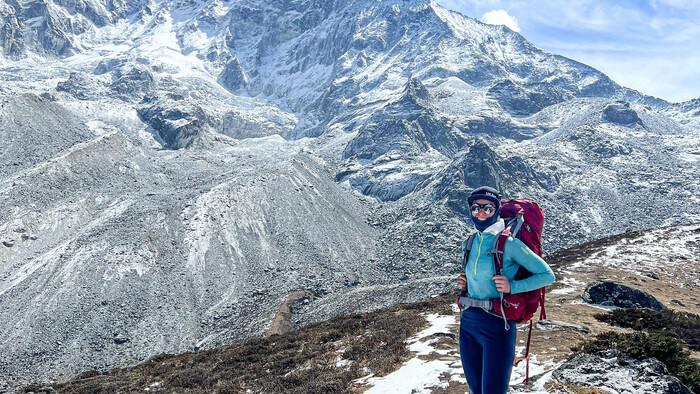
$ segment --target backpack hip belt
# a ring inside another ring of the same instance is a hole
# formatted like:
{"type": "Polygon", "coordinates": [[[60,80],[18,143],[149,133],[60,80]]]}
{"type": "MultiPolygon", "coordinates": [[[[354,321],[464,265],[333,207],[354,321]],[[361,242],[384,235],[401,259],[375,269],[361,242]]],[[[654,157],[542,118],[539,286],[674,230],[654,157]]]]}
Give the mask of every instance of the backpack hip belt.
{"type": "Polygon", "coordinates": [[[458,303],[461,312],[465,311],[471,307],[476,307],[481,308],[487,311],[493,311],[493,300],[480,300],[471,298],[469,294],[465,294],[467,295],[459,297],[458,303]]]}

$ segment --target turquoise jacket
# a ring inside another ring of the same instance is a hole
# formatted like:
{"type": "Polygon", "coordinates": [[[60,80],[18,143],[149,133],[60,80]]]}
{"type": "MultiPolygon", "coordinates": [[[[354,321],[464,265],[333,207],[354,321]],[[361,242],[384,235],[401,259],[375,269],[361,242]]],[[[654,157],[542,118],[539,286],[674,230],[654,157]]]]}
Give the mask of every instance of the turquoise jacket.
{"type": "MultiPolygon", "coordinates": [[[[531,251],[529,247],[517,238],[509,237],[506,242],[504,250],[504,258],[502,274],[509,279],[512,294],[534,290],[550,284],[554,282],[555,277],[551,269],[543,259],[531,251]],[[521,265],[534,274],[530,277],[519,281],[513,279],[520,265],[521,265]]],[[[465,271],[470,296],[475,299],[484,299],[499,298],[499,293],[492,278],[496,275],[495,270],[493,256],[487,253],[493,248],[495,238],[503,228],[503,222],[499,221],[484,231],[476,233],[468,259],[465,271]]],[[[462,253],[466,248],[467,240],[462,243],[462,253]]]]}

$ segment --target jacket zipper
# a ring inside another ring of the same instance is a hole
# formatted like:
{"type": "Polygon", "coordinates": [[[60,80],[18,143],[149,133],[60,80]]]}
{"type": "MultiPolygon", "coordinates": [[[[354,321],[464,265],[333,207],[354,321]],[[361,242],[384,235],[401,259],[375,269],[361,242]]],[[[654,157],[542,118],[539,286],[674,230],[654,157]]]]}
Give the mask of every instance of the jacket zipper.
{"type": "Polygon", "coordinates": [[[483,240],[483,235],[479,234],[480,236],[480,241],[478,249],[477,257],[475,261],[474,268],[474,277],[476,277],[477,271],[477,265],[480,254],[481,247],[483,240]]]}

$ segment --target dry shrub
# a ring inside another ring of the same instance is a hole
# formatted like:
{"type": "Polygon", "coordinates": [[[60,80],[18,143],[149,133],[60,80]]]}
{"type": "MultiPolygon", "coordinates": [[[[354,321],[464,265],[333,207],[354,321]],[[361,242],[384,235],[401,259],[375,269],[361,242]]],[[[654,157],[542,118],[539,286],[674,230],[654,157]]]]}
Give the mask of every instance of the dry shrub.
{"type": "Polygon", "coordinates": [[[683,312],[678,312],[671,310],[657,311],[644,308],[634,308],[630,309],[625,309],[615,310],[609,313],[599,314],[595,315],[596,319],[614,325],[622,327],[629,328],[639,331],[663,331],[670,332],[674,334],[685,341],[692,350],[700,351],[700,316],[691,313],[683,312]]]}
{"type": "Polygon", "coordinates": [[[429,311],[452,312],[445,305],[454,301],[454,296],[444,296],[413,304],[403,304],[368,313],[342,316],[294,331],[262,338],[255,338],[215,349],[177,355],[161,354],[133,368],[119,368],[97,375],[90,373],[53,388],[62,393],[86,393],[143,392],[148,387],[148,392],[187,393],[243,393],[249,391],[267,393],[350,393],[353,380],[371,373],[382,376],[396,370],[400,364],[411,356],[404,342],[427,324],[421,314],[429,311]],[[350,365],[336,365],[338,357],[350,361],[350,365]],[[150,386],[155,382],[159,382],[159,386],[150,386]]]}

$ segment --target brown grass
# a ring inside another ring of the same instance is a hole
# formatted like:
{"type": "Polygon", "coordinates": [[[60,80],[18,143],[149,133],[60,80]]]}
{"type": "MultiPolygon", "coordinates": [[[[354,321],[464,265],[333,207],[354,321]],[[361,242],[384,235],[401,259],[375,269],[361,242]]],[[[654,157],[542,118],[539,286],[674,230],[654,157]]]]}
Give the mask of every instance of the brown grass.
{"type": "MultiPolygon", "coordinates": [[[[446,307],[453,299],[452,295],[439,297],[420,303],[398,305],[374,312],[339,317],[295,331],[247,340],[243,342],[210,350],[176,355],[161,354],[133,368],[116,368],[104,373],[87,371],[70,381],[52,387],[58,393],[149,393],[156,392],[179,393],[243,393],[249,391],[256,393],[352,393],[352,381],[372,373],[376,376],[383,376],[395,370],[412,355],[403,342],[427,325],[421,314],[432,311],[454,313],[446,307]],[[350,365],[338,366],[337,360],[350,360],[350,365]]],[[[25,392],[41,392],[41,385],[25,387],[25,392]]]]}
{"type": "Polygon", "coordinates": [[[582,387],[575,386],[570,383],[548,382],[550,383],[545,384],[545,388],[550,391],[559,390],[564,390],[567,392],[578,394],[607,394],[610,392],[594,388],[582,387]]]}

